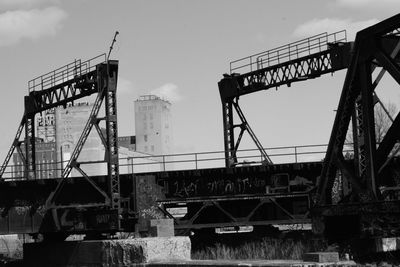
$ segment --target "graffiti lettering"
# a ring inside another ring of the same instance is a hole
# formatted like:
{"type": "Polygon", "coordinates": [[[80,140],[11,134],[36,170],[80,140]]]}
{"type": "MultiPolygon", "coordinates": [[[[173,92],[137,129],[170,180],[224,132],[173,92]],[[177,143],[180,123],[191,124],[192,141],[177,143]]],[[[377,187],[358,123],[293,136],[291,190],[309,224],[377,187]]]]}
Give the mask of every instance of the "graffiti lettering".
{"type": "Polygon", "coordinates": [[[227,195],[238,194],[261,193],[265,192],[265,187],[267,183],[265,178],[252,178],[244,177],[242,178],[215,178],[197,179],[193,180],[187,179],[186,180],[182,179],[173,181],[169,183],[170,185],[169,191],[173,197],[180,197],[184,198],[208,195],[227,195]]]}
{"type": "Polygon", "coordinates": [[[96,220],[97,224],[103,224],[108,223],[110,219],[110,215],[108,214],[99,214],[101,215],[96,215],[96,220]]]}
{"type": "Polygon", "coordinates": [[[193,181],[195,182],[190,182],[186,185],[185,181],[184,180],[180,182],[179,181],[175,181],[173,184],[174,186],[173,195],[177,197],[188,197],[195,196],[198,194],[197,191],[199,180],[193,181]]]}

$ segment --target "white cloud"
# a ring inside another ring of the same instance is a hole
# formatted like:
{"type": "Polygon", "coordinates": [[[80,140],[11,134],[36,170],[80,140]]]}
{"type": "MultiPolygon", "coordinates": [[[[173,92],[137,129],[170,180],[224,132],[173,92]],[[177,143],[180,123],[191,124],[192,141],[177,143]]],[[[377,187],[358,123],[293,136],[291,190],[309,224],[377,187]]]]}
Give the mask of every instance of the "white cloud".
{"type": "Polygon", "coordinates": [[[24,39],[36,40],[45,36],[54,36],[59,31],[62,26],[62,21],[67,17],[67,13],[63,10],[57,7],[49,7],[42,9],[22,10],[8,11],[0,14],[0,46],[13,45],[24,39]]]}
{"type": "Polygon", "coordinates": [[[177,102],[181,100],[183,98],[182,97],[179,92],[177,85],[176,85],[172,83],[168,83],[163,85],[162,86],[151,91],[150,93],[158,96],[172,102],[177,102]]]}
{"type": "Polygon", "coordinates": [[[367,9],[384,8],[388,9],[389,8],[400,7],[400,1],[398,0],[336,0],[336,4],[339,6],[349,8],[363,8],[367,9]]]}
{"type": "Polygon", "coordinates": [[[293,33],[294,37],[302,37],[300,38],[312,36],[324,32],[331,33],[342,30],[347,30],[347,40],[350,41],[354,40],[355,36],[357,32],[363,29],[379,22],[380,21],[376,19],[372,19],[363,21],[354,21],[351,19],[327,18],[321,19],[314,19],[297,26],[293,33]]]}

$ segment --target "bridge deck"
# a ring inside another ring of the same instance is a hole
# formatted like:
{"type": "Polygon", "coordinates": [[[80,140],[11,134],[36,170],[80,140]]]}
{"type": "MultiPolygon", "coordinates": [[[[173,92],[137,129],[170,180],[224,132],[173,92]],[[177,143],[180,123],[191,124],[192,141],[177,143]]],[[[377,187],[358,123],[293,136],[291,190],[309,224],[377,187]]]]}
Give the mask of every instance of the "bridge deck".
{"type": "MultiPolygon", "coordinates": [[[[290,199],[296,199],[307,202],[306,191],[312,187],[322,167],[322,162],[313,162],[309,163],[285,164],[262,166],[263,165],[239,167],[231,169],[221,168],[143,173],[133,175],[125,174],[120,176],[122,208],[136,212],[142,230],[146,227],[146,211],[157,210],[159,204],[163,204],[164,211],[168,211],[170,207],[183,202],[186,206],[188,216],[196,215],[196,218],[174,218],[180,221],[180,227],[190,228],[209,227],[220,225],[232,225],[243,219],[233,219],[249,215],[257,206],[265,205],[266,209],[270,205],[285,206],[284,210],[291,214],[293,209],[290,199]],[[244,208],[241,214],[235,214],[234,208],[240,202],[244,208]],[[214,221],[204,220],[208,212],[214,213],[214,221]],[[210,209],[202,207],[211,201],[214,207],[210,209]],[[221,217],[221,213],[229,212],[231,217],[228,221],[225,215],[221,217]],[[219,207],[215,210],[215,204],[219,207]],[[283,183],[282,185],[273,183],[283,183]]],[[[60,179],[38,179],[36,180],[8,180],[0,183],[0,211],[3,217],[0,216],[0,234],[21,233],[35,233],[45,231],[45,225],[43,221],[46,215],[45,202],[48,196],[57,185],[60,179]]],[[[64,183],[63,194],[59,196],[57,204],[61,207],[88,207],[102,202],[102,196],[96,192],[84,178],[70,178],[64,183]]],[[[106,176],[96,176],[90,178],[101,188],[106,188],[106,176]]],[[[284,221],[292,218],[281,213],[269,219],[284,221]]],[[[69,215],[67,211],[61,224],[69,225],[69,215]]],[[[256,225],[267,219],[258,219],[251,224],[256,225]]],[[[80,232],[80,229],[72,229],[73,232],[80,232]]],[[[257,211],[253,211],[256,217],[259,216],[257,211]]]]}

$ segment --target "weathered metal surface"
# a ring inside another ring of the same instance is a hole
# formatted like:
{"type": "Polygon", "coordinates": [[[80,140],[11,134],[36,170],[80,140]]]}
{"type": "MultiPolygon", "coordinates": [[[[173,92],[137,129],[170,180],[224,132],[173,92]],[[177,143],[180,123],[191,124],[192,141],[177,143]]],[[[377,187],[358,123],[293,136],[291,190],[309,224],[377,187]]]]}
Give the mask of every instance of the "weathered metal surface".
{"type": "Polygon", "coordinates": [[[400,13],[357,33],[351,58],[339,103],[321,175],[321,180],[318,187],[316,199],[316,206],[312,212],[314,233],[323,234],[331,239],[336,240],[360,237],[364,238],[382,236],[395,236],[400,234],[399,226],[400,221],[399,182],[395,164],[387,164],[394,159],[390,154],[399,138],[399,114],[383,137],[382,143],[378,144],[375,135],[374,107],[375,103],[374,98],[375,91],[384,73],[388,72],[396,82],[400,85],[400,69],[398,65],[400,46],[400,13]],[[351,118],[353,121],[354,163],[350,164],[345,161],[344,145],[351,118]],[[372,75],[377,66],[383,67],[378,75],[372,75]],[[345,190],[344,184],[348,185],[345,190]]]}
{"type": "Polygon", "coordinates": [[[400,39],[395,30],[400,27],[400,14],[390,18],[359,32],[355,40],[351,62],[347,73],[334,123],[321,177],[321,184],[318,191],[318,201],[320,205],[330,204],[332,199],[331,189],[338,169],[345,174],[345,179],[349,180],[352,185],[353,199],[357,197],[359,202],[366,202],[381,199],[377,188],[388,185],[394,182],[385,180],[382,175],[377,172],[381,168],[398,137],[395,133],[398,126],[397,122],[392,124],[383,140],[382,145],[377,146],[374,131],[375,125],[373,113],[374,103],[372,96],[380,80],[372,81],[372,74],[377,63],[381,66],[399,83],[400,71],[395,63],[398,59],[398,46],[400,39]],[[343,164],[343,152],[346,135],[352,113],[357,123],[352,126],[356,126],[354,148],[356,157],[354,167],[343,164]],[[375,44],[370,46],[365,44],[375,44]]]}
{"type": "MultiPolygon", "coordinates": [[[[182,220],[176,227],[185,229],[196,228],[207,228],[221,226],[281,224],[286,224],[290,222],[309,223],[309,219],[306,215],[311,200],[307,192],[315,185],[315,181],[322,167],[321,162],[302,164],[287,164],[267,166],[250,166],[231,169],[222,168],[137,174],[138,175],[121,175],[120,179],[123,214],[132,214],[128,217],[123,217],[122,222],[123,228],[132,231],[146,231],[148,227],[148,220],[157,219],[164,215],[159,209],[158,205],[163,203],[165,210],[180,203],[189,206],[189,214],[193,215],[206,203],[210,203],[214,207],[210,210],[203,209],[194,223],[186,219],[182,220]],[[241,220],[227,220],[224,211],[230,213],[241,220]],[[289,214],[302,215],[302,217],[290,217],[289,214]],[[205,221],[207,217],[214,220],[205,221]],[[139,227],[134,229],[137,222],[139,227]],[[219,215],[213,216],[216,211],[219,215]],[[246,221],[244,217],[249,217],[246,221]]],[[[0,183],[0,206],[3,217],[0,217],[0,234],[19,233],[45,233],[59,231],[67,233],[74,233],[107,228],[103,225],[96,228],[92,222],[97,217],[75,212],[83,208],[90,210],[97,206],[98,214],[102,214],[100,207],[104,200],[104,196],[91,186],[85,178],[69,178],[57,200],[58,211],[52,213],[45,210],[45,202],[47,197],[58,183],[59,179],[23,180],[11,181],[0,183]],[[49,220],[56,222],[56,224],[47,222],[49,220]]],[[[107,186],[105,176],[91,177],[101,190],[106,190],[107,186]]],[[[104,216],[100,216],[99,221],[109,220],[104,216]]],[[[113,231],[114,227],[110,223],[108,231],[113,231]]],[[[111,212],[106,216],[113,216],[111,212]]]]}

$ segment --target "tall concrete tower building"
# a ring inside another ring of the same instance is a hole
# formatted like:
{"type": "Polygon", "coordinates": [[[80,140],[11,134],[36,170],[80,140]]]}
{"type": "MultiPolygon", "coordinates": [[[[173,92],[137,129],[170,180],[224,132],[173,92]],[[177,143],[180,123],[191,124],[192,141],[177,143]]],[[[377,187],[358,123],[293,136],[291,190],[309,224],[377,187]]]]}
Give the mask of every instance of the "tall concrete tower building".
{"type": "Polygon", "coordinates": [[[144,96],[140,96],[138,100],[135,101],[135,118],[136,140],[136,151],[154,155],[164,155],[173,153],[172,149],[173,143],[172,137],[171,112],[171,102],[164,100],[157,96],[153,95],[146,95],[144,96]]]}

